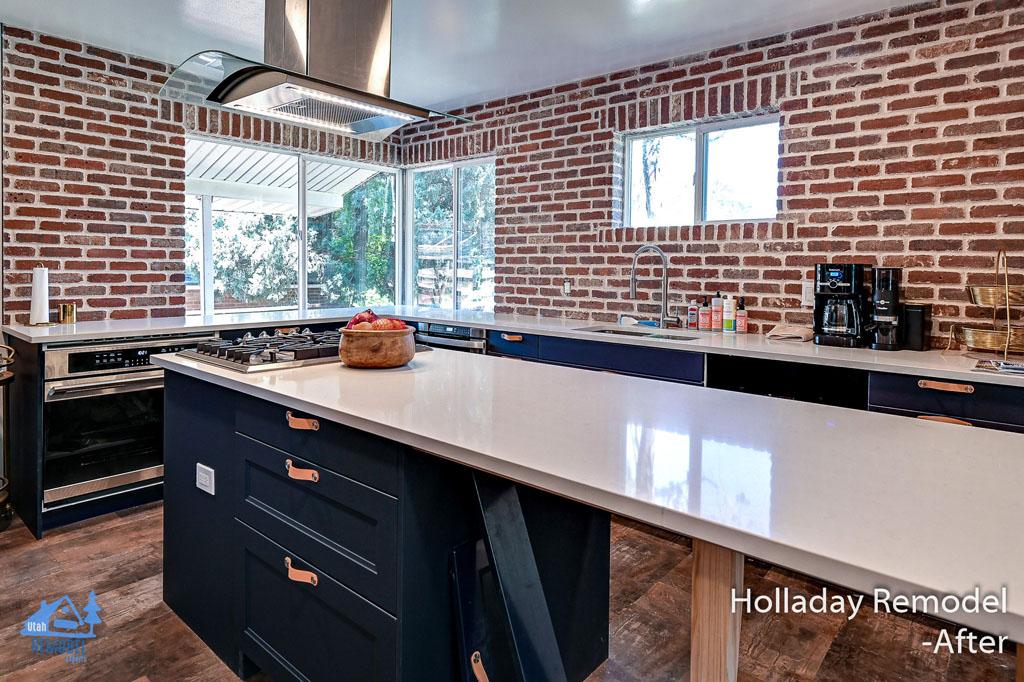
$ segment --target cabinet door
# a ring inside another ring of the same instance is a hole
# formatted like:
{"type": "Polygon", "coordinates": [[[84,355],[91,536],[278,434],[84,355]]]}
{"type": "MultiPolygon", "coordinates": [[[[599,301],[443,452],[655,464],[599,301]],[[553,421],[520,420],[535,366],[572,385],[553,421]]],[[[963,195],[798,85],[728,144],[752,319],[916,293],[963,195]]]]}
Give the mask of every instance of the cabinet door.
{"type": "Polygon", "coordinates": [[[969,422],[975,425],[994,429],[1024,432],[1024,389],[1008,386],[915,376],[872,372],[869,379],[869,403],[873,411],[882,411],[910,416],[946,416],[969,422]]]}
{"type": "Polygon", "coordinates": [[[542,336],[539,345],[539,356],[542,361],[578,367],[599,369],[626,374],[694,384],[704,384],[704,355],[696,352],[594,341],[542,336]]]}
{"type": "Polygon", "coordinates": [[[536,359],[538,355],[538,336],[534,335],[515,332],[506,332],[498,330],[492,330],[487,333],[488,354],[536,359]]]}
{"type": "Polygon", "coordinates": [[[348,587],[392,613],[397,611],[397,526],[398,504],[395,498],[343,476],[332,470],[238,434],[236,450],[242,487],[236,514],[244,522],[266,536],[299,552],[348,587]]]}
{"type": "Polygon", "coordinates": [[[241,553],[241,588],[242,652],[277,682],[284,680],[386,682],[398,679],[397,620],[339,583],[297,554],[257,532],[240,521],[236,521],[241,553]]]}

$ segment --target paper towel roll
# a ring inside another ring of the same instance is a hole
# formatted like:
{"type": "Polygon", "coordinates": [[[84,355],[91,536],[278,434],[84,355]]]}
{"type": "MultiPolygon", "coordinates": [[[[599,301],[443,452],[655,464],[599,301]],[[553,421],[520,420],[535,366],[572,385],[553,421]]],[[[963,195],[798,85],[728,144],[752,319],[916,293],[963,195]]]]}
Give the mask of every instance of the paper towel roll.
{"type": "Polygon", "coordinates": [[[30,324],[45,324],[49,322],[49,302],[48,279],[48,268],[42,266],[33,268],[30,314],[30,324]]]}

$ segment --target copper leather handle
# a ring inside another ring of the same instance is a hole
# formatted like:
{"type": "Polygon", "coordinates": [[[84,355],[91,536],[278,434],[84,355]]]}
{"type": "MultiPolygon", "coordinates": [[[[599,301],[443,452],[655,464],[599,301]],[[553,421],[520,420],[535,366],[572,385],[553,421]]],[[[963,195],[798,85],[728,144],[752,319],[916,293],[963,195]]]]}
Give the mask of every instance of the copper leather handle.
{"type": "Polygon", "coordinates": [[[965,426],[974,426],[970,422],[946,416],[925,415],[921,415],[916,418],[924,420],[958,425],[965,426]]]}
{"type": "Polygon", "coordinates": [[[488,676],[484,667],[481,655],[479,651],[474,651],[471,656],[471,668],[477,682],[489,682],[488,676]]]}
{"type": "Polygon", "coordinates": [[[315,587],[318,583],[318,576],[313,572],[293,568],[291,558],[286,556],[284,562],[287,572],[287,577],[294,582],[306,583],[315,587]]]}
{"type": "Polygon", "coordinates": [[[502,333],[500,336],[501,339],[508,342],[521,342],[524,340],[522,335],[502,333]]]}
{"type": "Polygon", "coordinates": [[[319,479],[319,474],[317,470],[313,469],[308,469],[295,467],[291,459],[286,459],[285,463],[285,467],[289,478],[300,480],[310,481],[316,483],[319,479]]]}
{"type": "Polygon", "coordinates": [[[286,412],[287,423],[289,427],[296,430],[306,430],[319,431],[319,420],[312,418],[304,418],[296,417],[290,410],[286,412]]]}
{"type": "Polygon", "coordinates": [[[948,392],[971,394],[975,393],[975,386],[968,384],[962,384],[922,379],[918,381],[919,388],[948,392]]]}

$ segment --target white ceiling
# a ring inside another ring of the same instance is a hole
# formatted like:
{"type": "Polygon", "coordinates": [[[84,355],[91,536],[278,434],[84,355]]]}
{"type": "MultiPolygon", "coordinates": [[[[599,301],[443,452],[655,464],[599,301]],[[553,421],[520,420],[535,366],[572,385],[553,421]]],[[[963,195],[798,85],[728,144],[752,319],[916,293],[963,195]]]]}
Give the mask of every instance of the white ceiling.
{"type": "MultiPolygon", "coordinates": [[[[894,6],[909,4],[912,0],[394,0],[392,97],[443,110],[634,66],[894,6]]],[[[259,61],[262,54],[263,0],[3,0],[0,9],[1,22],[83,40],[99,45],[175,63],[204,49],[220,49],[259,61]]]]}

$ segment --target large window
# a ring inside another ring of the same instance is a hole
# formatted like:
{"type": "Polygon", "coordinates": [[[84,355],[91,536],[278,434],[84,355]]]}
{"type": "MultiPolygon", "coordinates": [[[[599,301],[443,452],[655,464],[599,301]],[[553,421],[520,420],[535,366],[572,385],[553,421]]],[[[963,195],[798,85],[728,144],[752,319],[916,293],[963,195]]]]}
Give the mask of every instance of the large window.
{"type": "Polygon", "coordinates": [[[666,131],[626,137],[625,222],[627,226],[659,226],[756,219],[773,219],[777,214],[779,123],[776,117],[757,117],[704,125],[681,127],[666,131]]]}
{"type": "Polygon", "coordinates": [[[411,171],[409,187],[410,222],[411,226],[409,284],[411,303],[460,309],[493,311],[494,279],[495,166],[492,161],[476,162],[411,171]]]}
{"type": "Polygon", "coordinates": [[[190,138],[186,144],[186,309],[191,313],[394,304],[396,299],[397,171],[190,138]]]}

